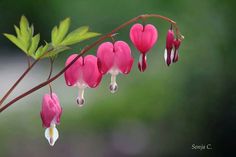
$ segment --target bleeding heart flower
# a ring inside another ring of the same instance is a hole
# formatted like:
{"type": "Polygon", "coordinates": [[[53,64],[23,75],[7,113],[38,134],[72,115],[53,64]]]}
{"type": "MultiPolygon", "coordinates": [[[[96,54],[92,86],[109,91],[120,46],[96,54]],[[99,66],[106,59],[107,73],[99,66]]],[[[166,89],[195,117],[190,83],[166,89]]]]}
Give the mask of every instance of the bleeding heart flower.
{"type": "MultiPolygon", "coordinates": [[[[84,91],[86,87],[94,88],[98,86],[102,78],[102,74],[99,72],[97,64],[97,57],[96,57],[92,55],[88,55],[85,57],[79,57],[73,65],[68,68],[64,74],[67,86],[76,86],[80,89],[79,90],[77,101],[78,105],[82,107],[85,102],[84,95],[84,91]]],[[[72,62],[72,60],[78,56],[78,54],[72,54],[67,60],[65,66],[66,66],[72,62]]]]}
{"type": "Polygon", "coordinates": [[[168,66],[170,65],[174,57],[174,48],[173,50],[174,42],[174,31],[171,29],[169,29],[167,34],[166,41],[166,47],[165,51],[164,56],[165,61],[168,66]]]}
{"type": "Polygon", "coordinates": [[[156,42],[158,38],[158,32],[154,25],[148,24],[144,26],[140,24],[134,24],[130,30],[130,38],[135,47],[139,50],[141,54],[139,59],[138,66],[138,67],[141,72],[145,71],[145,70],[147,66],[146,59],[147,61],[146,53],[153,47],[156,42]]]}
{"type": "Polygon", "coordinates": [[[165,51],[164,56],[165,61],[168,66],[173,62],[174,63],[178,61],[178,50],[181,43],[181,40],[177,39],[175,39],[174,35],[174,31],[171,29],[173,28],[169,29],[167,34],[166,41],[166,47],[165,51]]]}
{"type": "Polygon", "coordinates": [[[56,94],[54,93],[50,94],[45,94],[43,98],[41,113],[40,113],[42,121],[43,126],[46,128],[45,132],[45,136],[51,146],[53,146],[58,138],[59,136],[58,131],[56,128],[56,124],[57,126],[60,122],[60,118],[62,113],[62,109],[60,105],[59,100],[56,94]]]}
{"type": "Polygon", "coordinates": [[[174,42],[174,54],[173,61],[174,63],[177,62],[179,57],[178,50],[181,43],[181,40],[177,39],[175,39],[174,42]]]}
{"type": "Polygon", "coordinates": [[[110,91],[113,93],[117,91],[118,87],[116,81],[116,76],[120,73],[124,74],[128,74],[130,71],[132,67],[133,63],[133,58],[131,54],[131,51],[129,46],[126,42],[122,41],[118,41],[114,43],[114,44],[110,42],[106,42],[101,44],[97,50],[98,64],[99,69],[102,74],[110,73],[111,75],[110,91]]]}

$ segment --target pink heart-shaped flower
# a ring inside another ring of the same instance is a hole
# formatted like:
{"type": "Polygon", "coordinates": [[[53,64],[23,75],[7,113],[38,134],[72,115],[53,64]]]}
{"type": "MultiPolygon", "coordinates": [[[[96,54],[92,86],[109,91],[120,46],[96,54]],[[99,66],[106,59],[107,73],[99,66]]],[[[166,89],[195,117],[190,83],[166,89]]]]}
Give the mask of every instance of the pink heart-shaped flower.
{"type": "MultiPolygon", "coordinates": [[[[85,101],[84,98],[84,89],[88,87],[93,88],[97,87],[101,81],[102,77],[102,75],[99,70],[98,67],[97,62],[97,57],[96,57],[92,55],[88,55],[85,57],[80,57],[68,68],[64,74],[66,82],[68,86],[78,86],[79,90],[78,98],[77,99],[77,103],[81,106],[83,105],[85,101]]],[[[79,54],[72,54],[67,60],[65,66],[66,66],[72,62],[78,55],[79,54]]]]}
{"type": "Polygon", "coordinates": [[[97,51],[98,63],[100,71],[102,74],[106,74],[108,72],[116,71],[124,74],[128,74],[130,71],[132,67],[133,61],[133,59],[131,55],[131,51],[129,46],[128,45],[128,44],[123,41],[118,41],[114,43],[114,44],[110,42],[106,42],[100,45],[97,51]]]}
{"type": "Polygon", "coordinates": [[[130,32],[130,38],[135,47],[142,53],[145,54],[153,47],[156,42],[158,38],[158,32],[154,25],[148,24],[144,26],[140,24],[135,24],[131,27],[130,32]]]}
{"type": "Polygon", "coordinates": [[[158,38],[158,32],[154,25],[148,24],[144,26],[140,24],[135,24],[131,27],[130,32],[130,38],[135,47],[138,49],[141,54],[139,58],[138,67],[141,72],[146,71],[144,70],[148,67],[147,66],[146,59],[147,61],[146,53],[153,47],[156,42],[158,38]]]}
{"type": "Polygon", "coordinates": [[[120,73],[124,74],[128,74],[131,70],[133,63],[133,58],[131,54],[131,51],[129,46],[126,42],[122,41],[118,41],[114,43],[114,44],[110,42],[106,42],[101,44],[97,50],[98,64],[99,69],[102,74],[110,73],[111,75],[111,80],[110,89],[113,94],[117,89],[118,87],[116,81],[116,76],[120,73]]]}

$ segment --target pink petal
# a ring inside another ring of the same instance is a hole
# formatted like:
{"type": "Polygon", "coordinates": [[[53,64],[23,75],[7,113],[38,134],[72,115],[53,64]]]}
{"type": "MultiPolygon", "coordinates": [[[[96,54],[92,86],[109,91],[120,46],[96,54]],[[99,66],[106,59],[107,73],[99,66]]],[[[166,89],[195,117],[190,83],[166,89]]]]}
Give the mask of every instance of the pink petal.
{"type": "Polygon", "coordinates": [[[99,71],[97,64],[97,57],[96,57],[92,55],[87,55],[84,59],[83,72],[83,74],[82,72],[84,82],[86,82],[89,87],[94,88],[99,85],[100,82],[102,78],[102,74],[99,71]]]}
{"type": "Polygon", "coordinates": [[[173,53],[174,39],[174,33],[172,29],[169,29],[166,37],[166,53],[165,51],[166,55],[166,63],[168,66],[172,63],[173,57],[171,57],[175,55],[173,55],[174,51],[173,53]]]}
{"type": "Polygon", "coordinates": [[[41,113],[40,113],[42,121],[44,127],[50,127],[50,125],[53,120],[55,120],[55,123],[58,124],[60,123],[60,118],[62,113],[62,109],[60,105],[59,100],[56,94],[54,93],[52,93],[52,98],[50,94],[45,94],[43,98],[41,113]]]}
{"type": "MultiPolygon", "coordinates": [[[[64,74],[65,79],[68,86],[74,86],[77,82],[81,76],[81,69],[83,62],[83,60],[81,56],[79,59],[77,59],[75,63],[68,68],[64,74]]],[[[71,63],[72,60],[78,56],[78,54],[74,54],[70,56],[67,60],[65,66],[66,66],[71,63]]]]}
{"type": "Polygon", "coordinates": [[[125,42],[121,41],[117,41],[117,43],[116,41],[114,45],[115,55],[115,64],[119,69],[122,73],[127,74],[129,73],[132,67],[133,63],[133,59],[131,55],[131,51],[129,45],[125,42]]]}
{"type": "Polygon", "coordinates": [[[133,25],[130,31],[130,38],[132,42],[138,50],[142,53],[147,53],[154,45],[158,38],[158,32],[154,25],[148,24],[143,27],[144,26],[140,24],[136,24],[134,25],[133,25]]]}
{"type": "Polygon", "coordinates": [[[173,30],[169,29],[166,37],[166,47],[167,51],[173,48],[174,40],[174,34],[173,30]]]}
{"type": "Polygon", "coordinates": [[[106,42],[102,44],[101,44],[98,49],[97,51],[98,63],[99,69],[102,74],[106,74],[112,67],[114,63],[114,51],[113,44],[110,42],[106,42]]]}

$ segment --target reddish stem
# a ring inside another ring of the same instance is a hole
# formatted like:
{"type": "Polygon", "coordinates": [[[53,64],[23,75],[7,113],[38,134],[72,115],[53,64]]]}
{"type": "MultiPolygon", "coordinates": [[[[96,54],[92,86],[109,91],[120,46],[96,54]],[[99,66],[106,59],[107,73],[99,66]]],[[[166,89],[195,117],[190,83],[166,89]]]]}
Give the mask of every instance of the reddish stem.
{"type": "Polygon", "coordinates": [[[0,107],[2,104],[7,98],[16,87],[21,81],[28,73],[39,60],[35,60],[32,64],[28,66],[28,67],[25,71],[20,77],[13,85],[7,92],[0,101],[0,107]]]}
{"type": "Polygon", "coordinates": [[[70,64],[69,64],[53,77],[50,79],[36,86],[24,93],[15,98],[1,108],[0,107],[0,112],[4,111],[7,108],[19,100],[34,92],[50,83],[55,80],[63,74],[71,65],[75,63],[78,58],[94,47],[103,41],[107,38],[110,38],[112,34],[116,33],[119,30],[129,25],[134,22],[138,21],[140,19],[144,19],[152,17],[156,18],[160,18],[171,23],[174,27],[176,32],[176,34],[179,38],[181,41],[184,37],[180,34],[180,32],[175,22],[167,17],[156,14],[145,14],[136,17],[122,24],[113,30],[109,33],[101,37],[96,41],[89,46],[85,47],[79,54],[79,55],[70,62],[70,64]]]}

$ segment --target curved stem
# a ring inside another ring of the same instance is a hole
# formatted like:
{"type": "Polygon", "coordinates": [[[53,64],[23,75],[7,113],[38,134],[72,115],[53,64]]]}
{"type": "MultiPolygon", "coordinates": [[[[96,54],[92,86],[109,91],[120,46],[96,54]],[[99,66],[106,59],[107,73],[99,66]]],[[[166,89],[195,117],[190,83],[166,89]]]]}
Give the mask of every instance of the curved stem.
{"type": "Polygon", "coordinates": [[[34,66],[39,60],[35,60],[24,72],[19,78],[7,92],[0,101],[0,107],[2,104],[7,98],[16,87],[21,81],[28,73],[34,66]]]}
{"type": "Polygon", "coordinates": [[[145,14],[136,17],[122,24],[105,35],[101,37],[96,41],[90,45],[86,47],[80,52],[78,56],[73,59],[70,63],[53,77],[50,79],[36,86],[24,93],[15,98],[8,103],[0,109],[0,112],[4,111],[7,108],[19,100],[32,93],[45,86],[55,80],[63,74],[71,65],[75,63],[78,58],[94,47],[103,41],[107,38],[110,38],[111,35],[115,33],[119,30],[129,25],[134,22],[138,21],[140,19],[144,19],[153,17],[155,18],[159,18],[164,20],[167,21],[172,24],[176,32],[176,35],[181,39],[179,40],[183,40],[184,38],[181,34],[175,21],[172,20],[164,16],[156,14],[145,14]]]}

